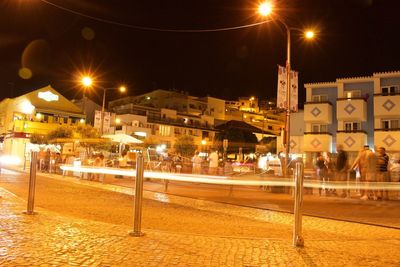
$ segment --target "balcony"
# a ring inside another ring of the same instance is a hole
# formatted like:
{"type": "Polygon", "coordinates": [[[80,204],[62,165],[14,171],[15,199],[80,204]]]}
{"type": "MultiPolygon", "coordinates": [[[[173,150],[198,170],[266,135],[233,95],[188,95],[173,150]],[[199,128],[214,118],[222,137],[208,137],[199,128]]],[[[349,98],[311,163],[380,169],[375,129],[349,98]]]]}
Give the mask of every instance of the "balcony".
{"type": "Polygon", "coordinates": [[[316,123],[331,124],[332,122],[332,104],[329,102],[306,102],[304,106],[304,121],[308,123],[316,123]]]}
{"type": "Polygon", "coordinates": [[[164,118],[160,116],[148,116],[147,119],[149,123],[162,124],[185,127],[193,128],[206,129],[210,130],[214,129],[213,125],[208,124],[210,123],[205,122],[201,122],[197,120],[185,120],[181,118],[175,118],[177,119],[171,118],[164,118]]]}
{"type": "Polygon", "coordinates": [[[343,145],[343,149],[346,151],[358,151],[362,149],[365,144],[367,144],[367,132],[362,130],[355,130],[351,131],[337,131],[336,138],[336,144],[340,144],[343,145]]]}
{"type": "Polygon", "coordinates": [[[332,134],[328,132],[304,132],[304,139],[303,148],[305,152],[331,152],[332,142],[332,134]]]}
{"type": "Polygon", "coordinates": [[[390,129],[375,129],[374,132],[374,142],[375,146],[380,147],[385,147],[387,151],[400,151],[400,128],[392,129],[394,128],[390,129]]]}
{"type": "Polygon", "coordinates": [[[365,99],[363,98],[338,98],[337,101],[337,120],[341,120],[362,121],[366,121],[367,119],[367,103],[365,99]]]}
{"type": "Polygon", "coordinates": [[[394,118],[394,117],[398,118],[400,115],[400,94],[390,94],[392,95],[384,94],[375,94],[374,97],[374,116],[377,117],[394,118]]]}

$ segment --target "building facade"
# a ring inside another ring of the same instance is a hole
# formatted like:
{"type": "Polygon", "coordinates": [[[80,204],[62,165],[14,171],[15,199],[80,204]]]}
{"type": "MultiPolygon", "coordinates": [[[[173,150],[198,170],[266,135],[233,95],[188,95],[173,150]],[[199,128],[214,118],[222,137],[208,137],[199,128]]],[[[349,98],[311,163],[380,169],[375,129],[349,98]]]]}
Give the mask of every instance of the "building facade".
{"type": "Polygon", "coordinates": [[[375,73],[371,76],[338,79],[334,82],[305,84],[306,92],[306,102],[304,106],[304,120],[305,124],[304,141],[304,151],[310,154],[320,152],[335,152],[338,144],[342,145],[352,158],[367,144],[372,148],[377,147],[385,147],[389,153],[400,152],[400,70],[395,72],[375,73]]]}
{"type": "Polygon", "coordinates": [[[22,164],[25,158],[26,146],[29,143],[31,134],[42,134],[44,135],[62,125],[75,125],[81,123],[85,123],[85,117],[80,108],[67,99],[50,86],[47,86],[42,88],[12,99],[6,98],[0,102],[0,133],[3,138],[3,153],[9,155],[16,156],[22,164]]]}

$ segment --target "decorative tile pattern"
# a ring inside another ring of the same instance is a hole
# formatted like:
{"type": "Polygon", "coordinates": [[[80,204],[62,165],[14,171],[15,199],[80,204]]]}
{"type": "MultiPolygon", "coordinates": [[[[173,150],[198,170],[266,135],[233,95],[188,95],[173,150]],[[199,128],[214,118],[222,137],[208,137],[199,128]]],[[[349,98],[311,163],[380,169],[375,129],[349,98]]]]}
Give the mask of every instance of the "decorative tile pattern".
{"type": "Polygon", "coordinates": [[[388,111],[390,111],[396,106],[395,103],[393,103],[389,98],[388,101],[387,99],[383,105],[382,104],[383,108],[384,108],[388,111]]]}
{"type": "Polygon", "coordinates": [[[316,138],[315,138],[311,141],[311,145],[315,148],[316,148],[321,145],[321,142],[316,138]]]}
{"type": "Polygon", "coordinates": [[[387,135],[382,141],[389,147],[393,145],[397,140],[390,135],[387,135]]]}
{"type": "Polygon", "coordinates": [[[350,102],[344,109],[350,116],[356,109],[350,102]]]}
{"type": "Polygon", "coordinates": [[[349,137],[346,138],[344,142],[348,147],[352,147],[356,142],[353,138],[349,136],[349,137]]]}
{"type": "Polygon", "coordinates": [[[311,114],[315,117],[316,117],[321,114],[321,110],[317,107],[314,107],[314,109],[312,109],[311,114]]]}

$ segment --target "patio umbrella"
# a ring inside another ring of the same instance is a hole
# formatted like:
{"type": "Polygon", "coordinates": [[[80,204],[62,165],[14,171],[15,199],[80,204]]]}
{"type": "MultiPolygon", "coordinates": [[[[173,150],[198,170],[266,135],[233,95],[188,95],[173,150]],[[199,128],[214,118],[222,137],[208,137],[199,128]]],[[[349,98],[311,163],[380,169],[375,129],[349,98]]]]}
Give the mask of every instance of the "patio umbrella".
{"type": "Polygon", "coordinates": [[[123,144],[139,144],[144,142],[140,140],[129,135],[125,134],[115,134],[113,135],[103,135],[102,138],[106,138],[111,139],[111,141],[123,144]]]}

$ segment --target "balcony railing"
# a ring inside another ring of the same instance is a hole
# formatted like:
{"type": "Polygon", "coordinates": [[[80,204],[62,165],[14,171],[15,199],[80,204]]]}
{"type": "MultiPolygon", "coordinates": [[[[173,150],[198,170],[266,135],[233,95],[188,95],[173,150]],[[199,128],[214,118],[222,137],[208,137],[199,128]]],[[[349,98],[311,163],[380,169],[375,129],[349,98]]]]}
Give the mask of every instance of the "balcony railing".
{"type": "Polygon", "coordinates": [[[389,96],[400,95],[400,92],[389,92],[387,93],[379,93],[373,95],[375,96],[389,96]]]}
{"type": "Polygon", "coordinates": [[[375,131],[400,131],[400,128],[377,128],[375,129],[373,130],[375,131]]]}
{"type": "Polygon", "coordinates": [[[346,100],[365,100],[363,101],[367,102],[367,98],[366,97],[362,97],[362,96],[360,97],[351,97],[337,98],[337,101],[346,100]]]}
{"type": "Polygon", "coordinates": [[[366,134],[368,133],[364,130],[360,130],[362,129],[358,130],[338,130],[337,133],[362,133],[366,134]]]}
{"type": "Polygon", "coordinates": [[[303,103],[306,104],[328,104],[332,106],[332,103],[329,101],[310,101],[308,102],[303,103]]]}
{"type": "Polygon", "coordinates": [[[304,132],[304,135],[331,135],[332,137],[332,133],[328,132],[304,132]]]}

